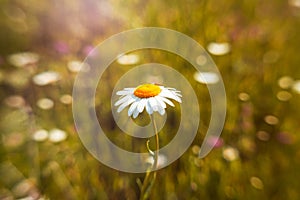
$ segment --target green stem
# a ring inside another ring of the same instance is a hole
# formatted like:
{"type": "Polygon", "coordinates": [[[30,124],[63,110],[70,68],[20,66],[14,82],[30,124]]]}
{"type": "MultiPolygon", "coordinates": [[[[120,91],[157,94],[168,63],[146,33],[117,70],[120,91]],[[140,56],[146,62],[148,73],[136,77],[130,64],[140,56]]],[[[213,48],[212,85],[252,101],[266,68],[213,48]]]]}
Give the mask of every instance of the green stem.
{"type": "Polygon", "coordinates": [[[152,121],[153,129],[155,133],[156,149],[154,160],[153,166],[155,170],[156,168],[157,170],[158,165],[158,161],[159,147],[159,136],[158,136],[156,123],[154,119],[153,115],[150,115],[151,121],[152,121]]]}
{"type": "MultiPolygon", "coordinates": [[[[155,181],[156,177],[156,171],[153,172],[152,175],[152,180],[150,180],[151,170],[148,170],[142,186],[141,189],[141,191],[140,200],[143,200],[148,199],[149,196],[153,185],[155,181]]],[[[152,114],[150,116],[153,127],[154,133],[155,133],[156,149],[154,156],[154,161],[152,166],[152,170],[155,170],[158,168],[158,163],[159,145],[159,137],[158,135],[156,123],[152,114]]],[[[147,143],[147,147],[150,153],[151,153],[151,151],[148,146],[148,141],[147,143]]]]}

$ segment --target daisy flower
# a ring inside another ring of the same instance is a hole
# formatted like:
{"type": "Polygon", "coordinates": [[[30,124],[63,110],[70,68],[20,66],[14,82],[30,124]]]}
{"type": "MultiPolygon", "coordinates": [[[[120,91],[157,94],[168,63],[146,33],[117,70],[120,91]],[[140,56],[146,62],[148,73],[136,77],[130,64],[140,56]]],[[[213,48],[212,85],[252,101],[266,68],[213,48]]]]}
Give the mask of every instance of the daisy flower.
{"type": "Polygon", "coordinates": [[[121,96],[119,100],[113,105],[118,106],[117,112],[121,112],[125,107],[129,106],[128,112],[128,116],[135,118],[145,109],[148,114],[153,114],[153,112],[157,112],[161,115],[164,115],[167,104],[174,107],[173,102],[169,100],[171,99],[181,103],[181,98],[182,96],[179,91],[173,88],[166,87],[154,84],[144,84],[134,88],[125,88],[121,90],[116,93],[117,95],[121,96]]]}

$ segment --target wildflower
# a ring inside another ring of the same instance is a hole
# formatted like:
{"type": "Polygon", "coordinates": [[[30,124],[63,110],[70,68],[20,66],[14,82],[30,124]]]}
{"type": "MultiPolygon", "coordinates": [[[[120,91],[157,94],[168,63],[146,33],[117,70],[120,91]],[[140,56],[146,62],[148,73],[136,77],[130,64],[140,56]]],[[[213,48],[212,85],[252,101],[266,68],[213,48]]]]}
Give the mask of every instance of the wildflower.
{"type": "Polygon", "coordinates": [[[67,138],[67,133],[64,131],[56,128],[49,131],[49,140],[54,143],[57,143],[63,141],[67,138]]]}
{"type": "Polygon", "coordinates": [[[55,82],[59,80],[60,80],[61,77],[59,73],[52,71],[45,71],[47,72],[43,72],[34,76],[33,78],[33,82],[37,85],[42,86],[50,84],[55,82]]]}
{"type": "Polygon", "coordinates": [[[167,104],[174,107],[174,103],[168,99],[172,99],[180,103],[181,103],[181,98],[182,96],[179,91],[173,88],[166,87],[155,84],[144,84],[134,88],[125,88],[122,90],[117,92],[116,94],[121,96],[119,100],[115,104],[115,106],[119,106],[117,112],[121,112],[125,107],[130,106],[128,110],[128,116],[133,116],[133,119],[137,117],[140,112],[141,114],[145,108],[146,112],[151,115],[154,112],[158,112],[162,115],[164,115],[167,104]]]}

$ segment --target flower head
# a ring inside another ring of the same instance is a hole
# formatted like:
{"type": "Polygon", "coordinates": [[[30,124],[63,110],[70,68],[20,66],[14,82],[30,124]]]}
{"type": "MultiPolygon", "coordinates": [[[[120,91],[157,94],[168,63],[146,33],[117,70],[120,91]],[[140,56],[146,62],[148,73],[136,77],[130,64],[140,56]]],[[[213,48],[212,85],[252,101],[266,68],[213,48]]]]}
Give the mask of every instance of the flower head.
{"type": "Polygon", "coordinates": [[[171,99],[181,103],[181,98],[182,96],[179,91],[173,88],[170,88],[154,84],[144,84],[134,88],[125,88],[115,94],[121,96],[119,100],[115,104],[115,106],[119,106],[117,112],[121,112],[125,107],[130,106],[128,110],[128,116],[132,116],[135,118],[145,109],[148,114],[152,114],[154,112],[158,112],[162,115],[164,115],[167,104],[174,107],[174,103],[168,99],[171,99]]]}

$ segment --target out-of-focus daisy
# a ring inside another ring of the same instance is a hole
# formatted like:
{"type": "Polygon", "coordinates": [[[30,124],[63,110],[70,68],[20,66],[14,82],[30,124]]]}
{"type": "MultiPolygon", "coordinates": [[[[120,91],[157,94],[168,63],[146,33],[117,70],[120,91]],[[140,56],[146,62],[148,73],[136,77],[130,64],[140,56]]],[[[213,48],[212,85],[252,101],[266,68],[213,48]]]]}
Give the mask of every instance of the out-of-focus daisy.
{"type": "Polygon", "coordinates": [[[35,53],[29,52],[21,52],[23,53],[18,53],[10,55],[8,58],[9,63],[17,67],[24,67],[24,66],[37,63],[39,59],[39,55],[35,53]]]}
{"type": "Polygon", "coordinates": [[[33,78],[33,82],[37,85],[42,86],[50,84],[55,82],[59,80],[60,80],[61,77],[59,73],[52,71],[45,71],[47,72],[43,72],[34,76],[33,78]]]}
{"type": "Polygon", "coordinates": [[[61,96],[60,99],[61,103],[66,104],[71,104],[72,102],[72,96],[68,94],[65,94],[61,96]]]}
{"type": "Polygon", "coordinates": [[[131,65],[135,64],[139,62],[139,56],[135,54],[131,54],[127,55],[122,55],[118,57],[117,62],[122,65],[131,65]]]}
{"type": "Polygon", "coordinates": [[[224,159],[228,161],[233,161],[238,159],[239,157],[239,152],[236,148],[230,147],[226,147],[223,149],[223,153],[222,151],[224,159]]]}
{"type": "Polygon", "coordinates": [[[85,72],[89,70],[90,67],[89,66],[87,63],[82,62],[74,60],[72,62],[71,60],[68,64],[68,69],[72,72],[77,73],[75,72],[85,71],[85,72]]]}
{"type": "Polygon", "coordinates": [[[196,72],[194,75],[194,79],[199,82],[203,84],[214,84],[218,82],[219,80],[219,78],[217,74],[213,72],[196,72]]]}
{"type": "Polygon", "coordinates": [[[180,103],[181,103],[181,98],[182,96],[179,91],[173,88],[170,88],[154,84],[144,84],[134,88],[125,88],[122,90],[117,92],[116,94],[121,96],[119,100],[115,104],[115,106],[119,106],[117,112],[121,112],[125,107],[130,106],[128,110],[128,116],[133,116],[133,119],[137,117],[139,113],[143,112],[144,109],[146,109],[146,112],[151,115],[154,112],[159,112],[162,116],[165,112],[166,104],[170,105],[170,106],[174,107],[174,103],[168,99],[172,99],[180,103]]]}
{"type": "Polygon", "coordinates": [[[67,138],[67,133],[65,131],[58,129],[55,128],[55,129],[50,130],[49,133],[49,140],[54,143],[57,143],[63,141],[67,138]]]}
{"type": "MultiPolygon", "coordinates": [[[[162,166],[166,164],[167,162],[167,157],[165,155],[159,154],[161,155],[158,155],[157,165],[160,166],[162,166]]],[[[154,157],[152,156],[150,156],[146,158],[146,162],[152,165],[154,164],[154,157]]]]}
{"type": "Polygon", "coordinates": [[[40,130],[36,130],[33,135],[32,137],[33,139],[34,140],[38,142],[40,142],[44,141],[48,138],[48,134],[49,134],[47,130],[43,129],[38,129],[40,130]]]}
{"type": "Polygon", "coordinates": [[[52,100],[48,98],[41,98],[43,99],[39,99],[37,102],[37,106],[42,109],[44,110],[48,110],[52,108],[53,108],[54,104],[53,100],[52,100]]]}
{"type": "Polygon", "coordinates": [[[229,43],[223,42],[225,43],[221,43],[211,42],[213,43],[209,43],[209,45],[207,47],[208,51],[212,54],[217,56],[221,56],[226,54],[230,52],[231,48],[231,45],[229,43]]]}

